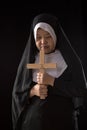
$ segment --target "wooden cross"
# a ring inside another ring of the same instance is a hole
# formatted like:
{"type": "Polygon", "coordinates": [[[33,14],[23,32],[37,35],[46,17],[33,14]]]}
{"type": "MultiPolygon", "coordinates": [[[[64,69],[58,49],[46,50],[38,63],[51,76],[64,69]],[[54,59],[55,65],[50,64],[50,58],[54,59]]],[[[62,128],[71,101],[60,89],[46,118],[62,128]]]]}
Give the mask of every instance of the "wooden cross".
{"type": "MultiPolygon", "coordinates": [[[[44,47],[40,49],[40,55],[39,64],[27,64],[27,69],[39,69],[39,71],[44,73],[45,71],[45,69],[49,68],[50,69],[58,67],[57,66],[57,64],[55,63],[45,63],[44,49],[44,47]]],[[[45,99],[42,97],[40,97],[40,99],[45,99]]]]}

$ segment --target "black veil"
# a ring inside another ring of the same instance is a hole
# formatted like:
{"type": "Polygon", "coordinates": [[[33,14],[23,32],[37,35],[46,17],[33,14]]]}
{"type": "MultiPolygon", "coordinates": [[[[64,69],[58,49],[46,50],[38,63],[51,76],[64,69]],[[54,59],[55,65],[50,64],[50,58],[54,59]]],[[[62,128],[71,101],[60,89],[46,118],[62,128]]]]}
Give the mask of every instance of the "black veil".
{"type": "Polygon", "coordinates": [[[72,84],[71,88],[72,87],[73,89],[71,92],[70,88],[67,88],[68,93],[71,93],[67,96],[78,97],[82,97],[86,95],[87,94],[86,85],[86,80],[84,72],[81,61],[78,55],[77,55],[65,33],[60,24],[57,18],[58,17],[53,16],[49,14],[40,14],[34,18],[33,22],[31,25],[30,31],[29,38],[27,43],[23,54],[18,68],[16,77],[13,88],[12,97],[12,112],[13,128],[15,129],[16,126],[27,103],[29,104],[29,91],[33,85],[34,84],[32,81],[32,71],[31,69],[27,69],[26,66],[27,63],[33,63],[35,59],[35,56],[38,50],[37,49],[35,45],[35,43],[33,33],[34,26],[39,22],[45,22],[51,25],[53,28],[55,32],[57,37],[57,41],[56,48],[60,49],[61,52],[67,64],[68,64],[72,71],[74,76],[74,81],[77,86],[75,91],[72,84]],[[74,91],[75,92],[73,96],[73,92],[74,91]]]}

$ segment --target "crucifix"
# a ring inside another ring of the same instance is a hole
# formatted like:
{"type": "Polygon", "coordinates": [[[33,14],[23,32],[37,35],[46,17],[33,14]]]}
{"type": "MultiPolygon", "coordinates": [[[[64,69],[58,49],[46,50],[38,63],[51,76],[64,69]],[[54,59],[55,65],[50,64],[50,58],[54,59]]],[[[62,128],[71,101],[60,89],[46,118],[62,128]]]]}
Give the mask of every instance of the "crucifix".
{"type": "MultiPolygon", "coordinates": [[[[45,71],[45,69],[50,68],[48,69],[56,68],[57,67],[56,63],[45,63],[45,57],[44,52],[44,48],[43,46],[40,50],[40,56],[39,63],[37,64],[27,64],[27,69],[39,69],[39,71],[44,73],[45,71]]],[[[42,97],[41,95],[40,99],[44,99],[43,95],[42,97]]]]}

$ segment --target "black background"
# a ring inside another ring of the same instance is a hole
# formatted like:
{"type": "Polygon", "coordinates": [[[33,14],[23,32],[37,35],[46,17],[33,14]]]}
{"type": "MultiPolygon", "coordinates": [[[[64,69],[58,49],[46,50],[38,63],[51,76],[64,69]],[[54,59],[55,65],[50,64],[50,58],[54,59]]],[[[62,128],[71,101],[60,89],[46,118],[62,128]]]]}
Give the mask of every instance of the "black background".
{"type": "MultiPolygon", "coordinates": [[[[27,41],[28,40],[30,25],[34,17],[35,16],[40,13],[45,12],[51,13],[57,16],[58,16],[59,20],[61,24],[71,43],[77,52],[81,59],[85,71],[86,79],[87,77],[87,53],[86,48],[87,50],[87,43],[86,45],[87,39],[87,26],[86,21],[87,23],[86,12],[86,8],[81,1],[77,2],[73,0],[69,1],[62,1],[57,3],[57,4],[53,2],[45,2],[40,1],[40,3],[28,4],[27,3],[21,6],[14,6],[14,2],[12,6],[6,7],[8,6],[2,7],[0,9],[0,58],[0,126],[3,130],[8,129],[8,130],[12,130],[11,108],[12,90],[18,66],[23,52],[27,41]]],[[[86,123],[87,117],[86,119],[87,114],[86,110],[81,112],[81,117],[79,125],[80,129],[84,130],[85,127],[87,127],[86,123]]]]}

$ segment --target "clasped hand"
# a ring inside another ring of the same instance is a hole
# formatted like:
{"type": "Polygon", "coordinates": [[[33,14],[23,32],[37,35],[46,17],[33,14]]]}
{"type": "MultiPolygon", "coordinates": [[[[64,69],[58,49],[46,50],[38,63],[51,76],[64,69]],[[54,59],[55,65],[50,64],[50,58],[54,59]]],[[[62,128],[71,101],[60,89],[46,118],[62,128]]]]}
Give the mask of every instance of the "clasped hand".
{"type": "Polygon", "coordinates": [[[53,86],[54,80],[54,78],[47,73],[45,71],[44,73],[40,72],[38,73],[37,74],[36,80],[37,78],[37,84],[33,87],[31,91],[31,95],[35,95],[40,97],[41,99],[45,99],[48,95],[48,87],[47,89],[48,85],[49,85],[53,86]]]}
{"type": "Polygon", "coordinates": [[[37,83],[39,84],[50,85],[54,84],[52,83],[53,81],[53,77],[48,74],[49,73],[43,72],[45,73],[40,72],[38,73],[37,74],[37,83]]]}

